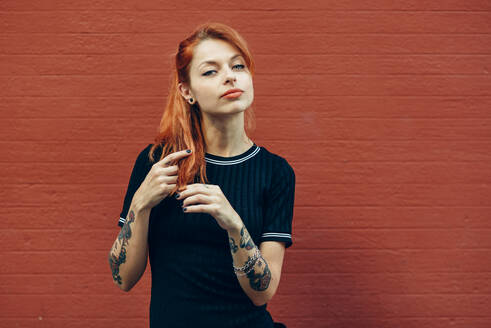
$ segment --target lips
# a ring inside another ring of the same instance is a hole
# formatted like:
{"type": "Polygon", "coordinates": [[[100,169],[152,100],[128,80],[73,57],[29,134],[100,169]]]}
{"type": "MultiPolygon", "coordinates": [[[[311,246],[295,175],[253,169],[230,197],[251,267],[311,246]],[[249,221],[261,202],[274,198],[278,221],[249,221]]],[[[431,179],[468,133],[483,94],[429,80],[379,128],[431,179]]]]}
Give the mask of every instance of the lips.
{"type": "Polygon", "coordinates": [[[239,92],[243,92],[243,90],[236,88],[232,89],[227,90],[224,94],[223,93],[221,97],[223,97],[229,94],[239,92]]]}

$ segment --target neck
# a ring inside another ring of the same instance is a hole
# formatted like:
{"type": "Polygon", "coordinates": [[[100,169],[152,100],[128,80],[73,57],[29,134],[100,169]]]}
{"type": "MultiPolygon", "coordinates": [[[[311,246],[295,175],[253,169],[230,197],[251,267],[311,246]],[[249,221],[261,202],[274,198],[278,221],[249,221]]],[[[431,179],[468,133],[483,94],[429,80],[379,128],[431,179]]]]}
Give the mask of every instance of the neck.
{"type": "Polygon", "coordinates": [[[207,115],[203,115],[203,126],[205,141],[205,152],[216,156],[229,157],[235,156],[243,153],[251,147],[253,143],[247,136],[244,129],[244,114],[243,112],[239,114],[216,117],[207,115]]]}

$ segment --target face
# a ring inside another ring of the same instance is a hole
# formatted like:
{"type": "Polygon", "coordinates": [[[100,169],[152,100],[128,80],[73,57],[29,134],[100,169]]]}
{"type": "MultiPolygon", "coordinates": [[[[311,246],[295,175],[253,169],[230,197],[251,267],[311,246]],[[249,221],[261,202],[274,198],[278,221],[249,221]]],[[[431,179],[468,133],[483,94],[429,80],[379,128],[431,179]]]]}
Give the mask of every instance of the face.
{"type": "Polygon", "coordinates": [[[209,39],[203,41],[195,47],[192,60],[190,66],[190,86],[180,83],[179,88],[183,97],[188,101],[189,97],[198,102],[199,107],[204,114],[217,115],[224,114],[239,113],[245,111],[252,103],[254,97],[253,90],[252,78],[244,60],[239,51],[232,46],[226,41],[214,39],[209,39]],[[240,96],[232,98],[221,97],[226,91],[233,88],[237,88],[243,90],[240,96]]]}

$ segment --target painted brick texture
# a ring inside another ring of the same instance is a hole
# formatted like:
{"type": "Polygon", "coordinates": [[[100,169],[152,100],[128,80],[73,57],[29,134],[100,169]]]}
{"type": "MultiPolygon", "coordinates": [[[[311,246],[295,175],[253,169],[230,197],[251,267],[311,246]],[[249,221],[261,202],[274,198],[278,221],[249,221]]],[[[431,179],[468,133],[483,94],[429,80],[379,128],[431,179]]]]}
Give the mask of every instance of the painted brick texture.
{"type": "Polygon", "coordinates": [[[275,319],[293,328],[444,328],[491,328],[491,98],[491,2],[483,0],[457,1],[270,1],[190,1],[178,2],[126,0],[50,1],[2,0],[0,4],[0,118],[2,224],[0,233],[0,327],[147,327],[150,290],[150,267],[129,294],[121,291],[113,284],[106,256],[119,230],[116,225],[131,169],[138,152],[155,137],[168,89],[172,56],[179,42],[201,22],[218,20],[237,29],[250,45],[257,67],[254,80],[256,129],[251,139],[286,158],[295,170],[297,179],[292,247],[287,250],[279,290],[267,307],[275,319]]]}

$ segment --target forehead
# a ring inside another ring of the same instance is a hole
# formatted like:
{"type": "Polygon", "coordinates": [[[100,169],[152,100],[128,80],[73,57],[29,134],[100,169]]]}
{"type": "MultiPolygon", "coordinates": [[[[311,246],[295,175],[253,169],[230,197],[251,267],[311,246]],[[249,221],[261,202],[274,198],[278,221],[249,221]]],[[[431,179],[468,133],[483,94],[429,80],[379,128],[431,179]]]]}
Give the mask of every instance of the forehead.
{"type": "Polygon", "coordinates": [[[205,62],[209,61],[222,62],[220,61],[227,62],[235,55],[240,55],[240,52],[236,48],[225,41],[221,40],[212,39],[208,39],[203,41],[194,48],[193,53],[193,57],[192,61],[194,66],[199,67],[205,62]]]}

